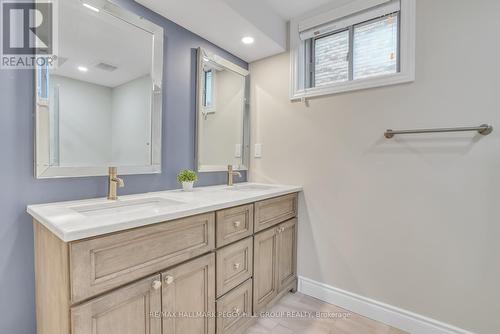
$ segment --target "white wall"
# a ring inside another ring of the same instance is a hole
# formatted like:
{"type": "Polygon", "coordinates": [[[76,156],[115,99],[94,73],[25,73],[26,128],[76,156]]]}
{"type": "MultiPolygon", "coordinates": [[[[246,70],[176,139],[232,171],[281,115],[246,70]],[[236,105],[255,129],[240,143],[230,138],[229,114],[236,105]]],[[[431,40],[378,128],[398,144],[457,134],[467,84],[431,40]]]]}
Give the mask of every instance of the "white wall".
{"type": "Polygon", "coordinates": [[[60,91],[59,96],[60,101],[59,114],[59,159],[61,166],[75,166],[130,165],[141,166],[150,164],[151,156],[151,80],[149,76],[141,77],[123,85],[111,88],[51,74],[50,92],[52,100],[50,107],[52,116],[54,112],[54,90],[57,85],[60,91]]]}
{"type": "Polygon", "coordinates": [[[122,85],[114,88],[112,92],[112,121],[111,125],[112,139],[112,159],[115,164],[123,166],[126,165],[134,165],[139,166],[151,164],[151,99],[152,85],[150,75],[139,78],[122,85]]]}
{"type": "Polygon", "coordinates": [[[54,97],[54,88],[58,85],[60,86],[59,119],[59,149],[61,166],[78,166],[105,165],[110,162],[111,152],[111,116],[110,112],[112,104],[111,88],[55,75],[51,75],[50,80],[51,97],[54,97]]]}
{"type": "Polygon", "coordinates": [[[300,206],[299,249],[299,275],[318,281],[479,333],[491,334],[500,332],[500,242],[500,128],[487,137],[471,134],[414,135],[387,140],[382,135],[386,128],[419,128],[479,125],[487,122],[500,127],[500,73],[498,33],[500,29],[500,2],[493,0],[469,1],[439,0],[417,0],[417,78],[416,83],[343,94],[311,100],[310,107],[288,101],[289,55],[283,54],[251,64],[252,142],[263,144],[263,158],[251,160],[251,180],[304,185],[304,196],[300,206]]]}

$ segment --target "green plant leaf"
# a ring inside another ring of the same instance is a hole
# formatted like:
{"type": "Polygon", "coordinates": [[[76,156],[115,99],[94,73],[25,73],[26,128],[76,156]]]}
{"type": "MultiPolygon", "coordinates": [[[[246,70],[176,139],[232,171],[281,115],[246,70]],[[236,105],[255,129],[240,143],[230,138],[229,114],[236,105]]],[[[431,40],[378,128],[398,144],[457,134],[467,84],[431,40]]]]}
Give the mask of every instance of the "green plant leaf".
{"type": "Polygon", "coordinates": [[[177,176],[177,179],[179,183],[186,182],[193,182],[197,181],[198,178],[196,173],[194,171],[186,169],[184,169],[179,172],[177,176]]]}

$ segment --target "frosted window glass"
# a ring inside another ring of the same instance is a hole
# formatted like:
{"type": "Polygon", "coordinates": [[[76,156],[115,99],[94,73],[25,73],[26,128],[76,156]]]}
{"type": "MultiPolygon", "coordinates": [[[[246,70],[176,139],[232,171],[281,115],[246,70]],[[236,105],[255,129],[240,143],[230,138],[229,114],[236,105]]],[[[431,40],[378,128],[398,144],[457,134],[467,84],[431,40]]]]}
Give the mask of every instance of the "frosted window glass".
{"type": "Polygon", "coordinates": [[[348,59],[349,49],[349,31],[344,31],[338,33],[319,38],[315,40],[314,49],[315,60],[314,75],[314,82],[316,87],[331,84],[333,83],[347,81],[349,78],[349,63],[348,59]]]}
{"type": "Polygon", "coordinates": [[[354,42],[353,77],[354,80],[389,74],[393,74],[398,72],[398,15],[393,15],[378,20],[363,24],[354,27],[354,42]]]}

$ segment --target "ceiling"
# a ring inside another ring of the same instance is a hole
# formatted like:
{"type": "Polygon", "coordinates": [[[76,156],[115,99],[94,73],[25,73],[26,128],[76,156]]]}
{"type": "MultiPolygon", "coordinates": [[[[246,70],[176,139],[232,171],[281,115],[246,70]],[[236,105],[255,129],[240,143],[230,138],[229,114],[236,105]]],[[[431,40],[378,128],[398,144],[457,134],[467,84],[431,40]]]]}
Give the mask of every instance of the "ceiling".
{"type": "Polygon", "coordinates": [[[254,3],[265,3],[280,16],[288,21],[293,18],[301,15],[309,11],[329,3],[336,2],[331,0],[290,0],[286,1],[280,0],[258,0],[254,3]]]}
{"type": "Polygon", "coordinates": [[[152,66],[152,34],[102,11],[97,13],[88,9],[78,0],[65,0],[59,2],[60,9],[59,14],[59,66],[50,73],[58,75],[113,88],[143,76],[150,74],[152,66]],[[114,70],[108,70],[97,67],[101,63],[113,66],[114,70]],[[87,68],[87,72],[78,71],[79,66],[87,68]]]}
{"type": "Polygon", "coordinates": [[[139,3],[202,37],[246,61],[251,62],[286,51],[287,41],[287,22],[292,18],[324,5],[335,3],[344,3],[348,0],[215,0],[135,0],[139,3]],[[244,45],[240,40],[246,36],[253,36],[255,41],[253,45],[244,45]]]}

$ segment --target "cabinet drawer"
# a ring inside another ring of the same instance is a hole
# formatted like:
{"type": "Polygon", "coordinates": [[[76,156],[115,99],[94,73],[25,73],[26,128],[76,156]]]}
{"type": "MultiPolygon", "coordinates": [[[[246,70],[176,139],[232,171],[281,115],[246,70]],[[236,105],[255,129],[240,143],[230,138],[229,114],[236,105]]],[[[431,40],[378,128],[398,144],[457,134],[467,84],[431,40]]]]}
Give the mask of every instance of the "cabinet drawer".
{"type": "Polygon", "coordinates": [[[261,231],[277,224],[283,222],[296,216],[297,214],[297,193],[270,199],[255,203],[255,232],[261,231]]]}
{"type": "Polygon", "coordinates": [[[252,279],[250,279],[241,285],[217,300],[216,304],[218,317],[217,320],[217,334],[227,334],[242,333],[246,325],[251,321],[252,311],[252,279]]]}
{"type": "Polygon", "coordinates": [[[253,236],[246,239],[218,250],[216,254],[217,296],[218,298],[233,288],[237,286],[252,276],[253,272],[253,236]]]}
{"type": "Polygon", "coordinates": [[[75,242],[70,244],[70,258],[71,298],[73,303],[80,301],[148,275],[212,250],[215,246],[215,213],[209,213],[131,230],[93,239],[75,242]]]}
{"type": "Polygon", "coordinates": [[[253,234],[253,226],[254,222],[253,215],[254,208],[253,204],[217,211],[216,216],[216,246],[221,247],[230,243],[240,240],[253,234]]]}

